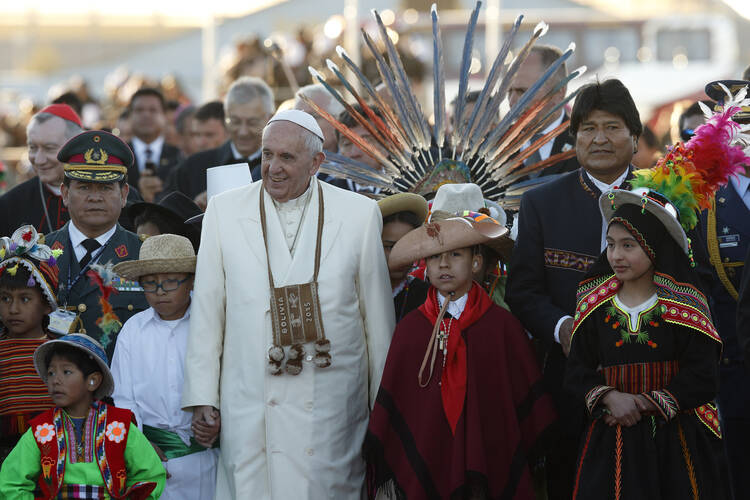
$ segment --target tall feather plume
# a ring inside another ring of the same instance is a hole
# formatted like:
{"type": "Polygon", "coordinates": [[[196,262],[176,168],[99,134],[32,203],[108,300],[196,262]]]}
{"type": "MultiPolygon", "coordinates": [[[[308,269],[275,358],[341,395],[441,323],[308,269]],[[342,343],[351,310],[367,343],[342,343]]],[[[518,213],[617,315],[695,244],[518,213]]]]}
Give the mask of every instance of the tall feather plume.
{"type": "MultiPolygon", "coordinates": [[[[524,62],[530,52],[531,48],[538,39],[545,35],[548,29],[548,25],[543,22],[539,22],[536,26],[530,38],[520,50],[517,56],[511,63],[496,92],[491,96],[487,106],[484,110],[478,126],[471,132],[467,142],[469,147],[467,149],[471,152],[466,156],[470,158],[476,153],[476,149],[489,132],[489,128],[494,125],[493,123],[500,105],[506,94],[512,80],[521,64],[524,62]]],[[[511,36],[515,37],[516,31],[511,31],[511,36]]],[[[502,60],[503,64],[508,52],[502,60]]]]}
{"type": "Polygon", "coordinates": [[[474,9],[471,14],[466,33],[459,75],[459,85],[456,109],[454,119],[454,123],[460,125],[453,128],[452,137],[452,142],[454,154],[460,139],[460,133],[458,129],[463,122],[463,116],[465,105],[465,101],[468,85],[469,72],[472,59],[472,55],[475,30],[481,5],[481,1],[477,1],[474,9]]]}
{"type": "MultiPolygon", "coordinates": [[[[488,108],[487,104],[492,96],[511,46],[519,29],[523,19],[524,15],[519,15],[516,19],[504,42],[503,46],[494,61],[486,81],[480,92],[471,115],[467,123],[467,133],[462,137],[460,142],[457,147],[462,151],[468,148],[470,141],[480,124],[482,124],[482,118],[488,108]]],[[[498,108],[490,108],[489,117],[497,116],[498,108]]],[[[482,135],[486,134],[486,129],[482,132],[482,135]]]]}
{"type": "Polygon", "coordinates": [[[440,155],[442,156],[442,150],[445,141],[446,119],[445,96],[445,67],[441,32],[439,22],[437,11],[436,4],[432,4],[431,11],[433,38],[433,75],[434,97],[433,103],[434,113],[434,135],[440,155]]]}
{"type": "Polygon", "coordinates": [[[537,92],[555,72],[559,66],[565,62],[572,54],[575,48],[575,44],[571,43],[567,50],[551,65],[547,69],[543,74],[532,86],[527,89],[516,104],[511,109],[496,128],[492,131],[479,149],[478,154],[483,157],[489,148],[495,145],[500,138],[505,134],[511,125],[526,109],[529,104],[531,104],[537,92]]]}
{"type": "Polygon", "coordinates": [[[429,151],[431,134],[420,105],[414,94],[399,54],[388,33],[386,27],[377,11],[372,10],[380,30],[381,37],[387,51],[390,64],[397,81],[399,90],[406,105],[409,116],[413,123],[422,149],[429,151]]]}
{"type": "MultiPolygon", "coordinates": [[[[337,45],[336,52],[340,56],[347,66],[355,75],[360,83],[366,90],[372,100],[385,116],[389,130],[396,136],[401,146],[406,151],[408,148],[408,154],[411,154],[410,148],[406,146],[409,142],[405,131],[398,119],[390,108],[385,102],[369,80],[349,56],[343,47],[337,45]]],[[[363,102],[357,101],[361,104],[363,102]]]]}
{"type": "Polygon", "coordinates": [[[658,192],[668,198],[678,210],[680,223],[686,231],[692,229],[697,223],[697,211],[710,208],[713,204],[715,193],[721,186],[726,184],[731,176],[744,172],[744,165],[750,164],[750,157],[745,154],[741,146],[733,145],[733,141],[741,126],[731,119],[741,108],[733,105],[739,101],[732,97],[721,111],[712,115],[708,121],[697,128],[693,137],[684,144],[678,143],[668,151],[655,167],[634,172],[634,179],[630,182],[633,188],[646,187],[658,192]]]}
{"type": "MultiPolygon", "coordinates": [[[[522,22],[521,16],[515,21],[493,63],[471,114],[466,111],[466,98],[476,24],[481,3],[477,3],[470,17],[463,46],[455,120],[457,125],[448,138],[445,90],[445,64],[439,19],[435,6],[431,10],[433,37],[433,66],[435,126],[431,129],[407,77],[401,60],[379,15],[374,11],[385,51],[380,48],[366,32],[362,31],[365,44],[374,57],[378,73],[393,100],[393,105],[387,104],[361,70],[339,46],[337,50],[347,68],[351,69],[364,90],[361,94],[346,78],[335,64],[328,62],[328,67],[361,108],[362,112],[352,114],[356,122],[371,132],[379,147],[368,144],[346,127],[324,112],[319,113],[334,125],[338,131],[373,157],[384,147],[394,170],[385,163],[387,170],[383,172],[333,154],[323,167],[323,171],[382,188],[384,192],[426,192],[445,182],[476,182],[489,199],[497,200],[507,207],[517,208],[520,192],[543,181],[526,182],[519,186],[509,184],[543,167],[545,162],[524,166],[523,161],[542,145],[564,131],[566,123],[557,127],[519,154],[518,150],[536,133],[546,128],[558,118],[560,108],[566,101],[550,108],[549,101],[571,79],[582,73],[582,69],[574,71],[564,79],[553,79],[556,70],[572,53],[572,46],[521,99],[497,126],[497,113],[513,78],[529,54],[533,45],[549,29],[545,23],[540,23],[512,61],[506,65],[510,48],[522,22]],[[448,161],[440,161],[447,145],[452,148],[448,161]],[[375,106],[382,109],[385,119],[376,118],[373,111],[375,106]],[[434,144],[441,153],[436,162],[430,150],[434,144]]],[[[548,161],[556,161],[575,153],[568,152],[551,157],[548,161]]],[[[335,98],[343,100],[343,92],[335,98]]]]}
{"type": "Polygon", "coordinates": [[[408,164],[409,160],[404,154],[403,150],[404,146],[383,122],[381,119],[359,95],[339,69],[337,65],[329,59],[326,61],[330,71],[335,75],[362,108],[366,118],[350,105],[346,102],[341,102],[348,113],[364,128],[369,131],[380,144],[385,149],[394,157],[398,160],[399,164],[408,164]]]}
{"type": "MultiPolygon", "coordinates": [[[[371,38],[363,29],[362,31],[363,37],[367,46],[375,58],[378,71],[383,81],[386,85],[394,101],[396,114],[404,129],[410,142],[413,146],[415,150],[419,148],[419,141],[417,137],[418,132],[416,131],[400,92],[395,77],[371,38]]],[[[417,164],[417,171],[420,175],[424,174],[426,166],[423,162],[421,165],[417,164]]],[[[413,151],[417,156],[419,159],[419,151],[413,151]]]]}

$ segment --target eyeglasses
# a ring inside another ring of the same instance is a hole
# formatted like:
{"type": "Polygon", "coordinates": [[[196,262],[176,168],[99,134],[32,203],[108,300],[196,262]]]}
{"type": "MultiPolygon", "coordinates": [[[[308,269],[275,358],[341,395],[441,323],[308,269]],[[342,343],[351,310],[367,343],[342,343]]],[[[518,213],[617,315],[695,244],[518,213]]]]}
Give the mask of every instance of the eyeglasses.
{"type": "Polygon", "coordinates": [[[149,293],[156,293],[160,287],[164,292],[170,292],[176,290],[184,283],[190,279],[189,277],[181,280],[173,279],[164,280],[163,282],[159,283],[155,281],[151,281],[141,282],[140,284],[144,292],[149,293]]]}
{"type": "Polygon", "coordinates": [[[239,128],[244,125],[251,129],[257,129],[261,128],[266,124],[266,120],[258,118],[240,119],[242,118],[234,117],[230,116],[225,119],[225,123],[227,127],[232,128],[239,128]]]}

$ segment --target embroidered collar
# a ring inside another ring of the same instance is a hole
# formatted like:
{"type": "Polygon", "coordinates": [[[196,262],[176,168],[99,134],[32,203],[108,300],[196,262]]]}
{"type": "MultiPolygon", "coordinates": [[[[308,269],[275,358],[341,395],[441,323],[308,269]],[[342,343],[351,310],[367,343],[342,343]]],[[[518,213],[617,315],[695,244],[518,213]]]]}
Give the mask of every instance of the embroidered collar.
{"type": "MultiPolygon", "coordinates": [[[[654,273],[654,283],[657,288],[657,295],[662,308],[662,318],[667,322],[678,324],[697,331],[708,336],[720,344],[723,344],[712,321],[706,298],[700,291],[688,284],[676,281],[671,276],[661,273],[654,273]]],[[[578,289],[573,331],[574,334],[585,319],[595,310],[615,296],[621,286],[621,282],[613,274],[596,277],[581,283],[578,289]]]]}

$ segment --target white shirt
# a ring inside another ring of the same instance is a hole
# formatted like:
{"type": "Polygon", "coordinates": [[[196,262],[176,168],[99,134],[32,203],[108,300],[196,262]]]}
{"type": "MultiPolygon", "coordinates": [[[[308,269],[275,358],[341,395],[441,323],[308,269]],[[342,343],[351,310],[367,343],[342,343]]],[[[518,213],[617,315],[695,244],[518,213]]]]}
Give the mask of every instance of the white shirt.
{"type": "MultiPolygon", "coordinates": [[[[587,172],[584,173],[598,189],[601,193],[605,193],[621,185],[624,181],[628,174],[629,169],[626,169],[621,176],[616,179],[613,183],[607,184],[593,177],[587,172]]],[[[606,247],[606,234],[608,226],[608,221],[602,218],[602,226],[601,249],[603,252],[606,247]]]]}
{"type": "Polygon", "coordinates": [[[230,145],[234,158],[246,158],[249,163],[253,161],[259,157],[262,151],[260,148],[255,152],[251,155],[247,157],[239,152],[233,142],[230,142],[230,145]]]}
{"type": "MultiPolygon", "coordinates": [[[[552,148],[554,144],[554,139],[549,141],[540,147],[538,151],[542,160],[546,160],[551,154],[552,148]]],[[[548,125],[545,129],[540,132],[543,136],[562,124],[564,116],[564,112],[560,111],[559,117],[553,122],[548,125]]],[[[531,145],[531,139],[525,143],[521,149],[522,152],[531,145]]]]}
{"type": "MultiPolygon", "coordinates": [[[[82,242],[89,238],[79,230],[71,220],[68,226],[69,239],[77,260],[78,262],[86,255],[87,251],[82,242]]],[[[112,228],[98,237],[94,238],[101,246],[99,250],[95,251],[92,260],[97,259],[103,250],[103,247],[114,234],[116,230],[116,223],[112,228]]]]}
{"type": "Polygon", "coordinates": [[[306,191],[297,198],[283,202],[273,201],[278,213],[280,223],[288,248],[293,256],[296,245],[295,239],[299,241],[299,232],[300,226],[306,216],[307,210],[305,209],[309,204],[313,187],[317,188],[317,179],[313,177],[306,191]]]}
{"type": "MultiPolygon", "coordinates": [[[[466,305],[468,298],[468,292],[461,297],[457,299],[452,301],[448,304],[446,312],[450,314],[454,319],[459,319],[466,305]]],[[[437,293],[437,297],[441,309],[445,300],[441,293],[437,293]]]]}
{"type": "Polygon", "coordinates": [[[652,296],[642,303],[632,307],[626,305],[620,301],[618,293],[613,300],[620,309],[628,314],[629,318],[629,331],[634,332],[639,330],[639,315],[644,311],[648,310],[658,302],[658,298],[656,292],[652,296]]]}
{"type": "Polygon", "coordinates": [[[162,320],[154,309],[150,308],[131,317],[124,325],[119,334],[111,366],[111,370],[115,383],[115,390],[112,396],[117,406],[129,409],[135,414],[139,427],[146,425],[175,432],[188,445],[190,441],[192,413],[180,409],[184,375],[184,365],[189,329],[190,307],[181,319],[170,321],[162,320]]]}
{"type": "Polygon", "coordinates": [[[165,141],[163,136],[160,136],[151,143],[146,143],[133,135],[132,142],[133,148],[138,164],[139,173],[144,171],[146,163],[150,160],[157,168],[159,164],[163,147],[165,141]],[[146,154],[146,148],[150,149],[151,154],[150,157],[146,154]]]}
{"type": "MultiPolygon", "coordinates": [[[[595,178],[584,171],[589,180],[597,187],[601,193],[605,193],[621,185],[625,180],[630,169],[626,169],[621,176],[616,179],[613,183],[607,184],[595,178]]],[[[601,245],[601,249],[603,252],[607,245],[606,240],[606,235],[608,227],[608,221],[602,218],[601,245]]],[[[572,316],[567,315],[560,318],[557,323],[554,332],[554,337],[556,342],[560,343],[559,335],[561,326],[564,321],[572,316]]]]}

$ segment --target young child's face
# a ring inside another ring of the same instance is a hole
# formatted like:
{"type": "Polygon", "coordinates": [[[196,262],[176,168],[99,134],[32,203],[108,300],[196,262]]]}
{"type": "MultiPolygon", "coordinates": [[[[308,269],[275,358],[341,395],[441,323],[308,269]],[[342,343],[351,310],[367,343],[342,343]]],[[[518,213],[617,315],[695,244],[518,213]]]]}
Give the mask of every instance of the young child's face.
{"type": "Polygon", "coordinates": [[[472,248],[462,248],[431,256],[426,259],[426,272],[431,284],[446,298],[452,291],[456,299],[468,292],[472,284],[472,269],[475,264],[479,268],[481,256],[473,255],[472,248]]]}
{"type": "Polygon", "coordinates": [[[179,319],[183,317],[190,302],[190,294],[193,284],[193,275],[185,273],[161,273],[159,274],[145,275],[141,277],[140,284],[144,289],[146,298],[150,306],[154,308],[161,318],[168,321],[179,319]]]}
{"type": "MultiPolygon", "coordinates": [[[[414,229],[410,224],[399,221],[393,221],[384,224],[382,232],[382,242],[387,263],[393,247],[402,237],[414,229]]],[[[393,270],[389,270],[391,282],[396,284],[404,280],[408,271],[410,266],[403,269],[393,270]]]]}
{"type": "Polygon", "coordinates": [[[619,280],[624,282],[637,280],[644,277],[648,272],[652,277],[653,273],[653,266],[651,261],[633,235],[620,224],[615,223],[610,226],[607,233],[607,258],[609,263],[619,280]]]}
{"type": "Polygon", "coordinates": [[[0,288],[0,317],[7,328],[10,336],[16,338],[29,338],[40,337],[43,333],[42,324],[44,316],[51,312],[51,307],[37,286],[12,289],[6,288],[0,288]]]}
{"type": "Polygon", "coordinates": [[[53,355],[47,368],[47,385],[48,391],[55,406],[63,408],[73,416],[79,417],[85,415],[86,410],[93,401],[93,394],[101,382],[100,374],[94,373],[86,377],[76,364],[61,356],[53,355]]]}

